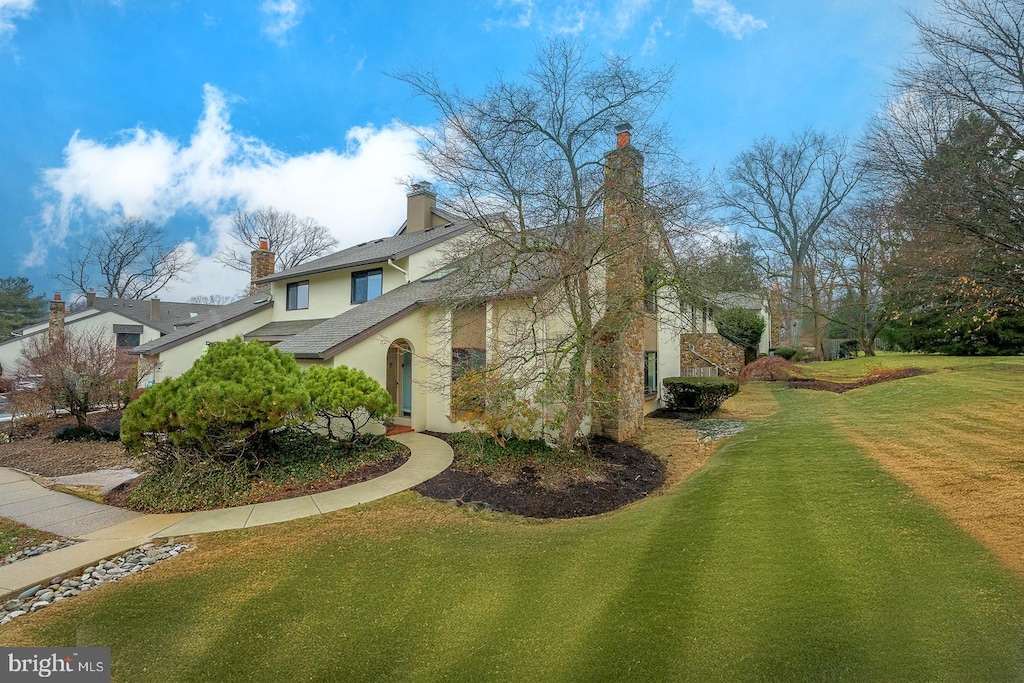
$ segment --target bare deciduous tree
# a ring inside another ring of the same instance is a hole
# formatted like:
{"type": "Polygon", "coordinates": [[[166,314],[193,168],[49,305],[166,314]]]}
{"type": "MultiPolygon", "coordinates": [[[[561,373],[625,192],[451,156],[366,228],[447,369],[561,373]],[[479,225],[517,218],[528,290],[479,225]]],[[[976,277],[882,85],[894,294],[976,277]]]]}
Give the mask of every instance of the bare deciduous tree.
{"type": "Polygon", "coordinates": [[[111,333],[98,325],[79,329],[69,329],[52,341],[44,334],[38,334],[26,341],[19,360],[18,375],[30,377],[38,385],[35,389],[51,406],[67,409],[81,427],[87,426],[87,412],[99,406],[120,406],[137,386],[134,362],[124,349],[118,348],[111,333]]]}
{"type": "Polygon", "coordinates": [[[500,76],[477,98],[443,86],[433,72],[413,71],[397,76],[437,108],[443,122],[436,134],[425,138],[424,159],[439,184],[449,189],[444,205],[454,213],[474,219],[483,235],[448,255],[463,266],[451,275],[444,304],[458,311],[471,311],[496,296],[517,296],[520,306],[504,308],[500,322],[500,348],[487,356],[501,367],[492,368],[521,388],[547,391],[553,405],[565,406],[556,419],[561,449],[569,450],[587,419],[599,423],[604,404],[614,401],[614,392],[603,393],[598,370],[635,321],[645,296],[675,275],[664,267],[669,255],[659,227],[677,225],[697,193],[694,186],[682,186],[669,174],[658,174],[674,160],[654,117],[670,86],[671,70],[639,70],[626,58],[613,55],[591,63],[579,43],[558,39],[541,48],[523,83],[508,82],[500,76]],[[641,165],[647,181],[645,190],[606,184],[606,153],[612,146],[612,131],[623,122],[632,123],[644,155],[631,176],[637,183],[641,165]],[[628,279],[618,268],[628,258],[632,274],[644,277],[624,297],[606,296],[603,277],[605,268],[628,279]],[[625,209],[613,217],[606,215],[606,201],[625,209]]]}
{"type": "Polygon", "coordinates": [[[330,252],[338,243],[325,227],[312,218],[300,218],[291,212],[280,211],[271,206],[254,211],[238,210],[232,218],[231,234],[240,247],[223,249],[216,257],[218,261],[234,269],[246,272],[250,271],[250,252],[258,248],[261,239],[268,240],[270,248],[275,254],[275,270],[290,268],[330,252]]]}
{"type": "Polygon", "coordinates": [[[222,306],[230,303],[240,298],[221,294],[203,294],[190,297],[189,302],[198,304],[222,306]]]}
{"type": "Polygon", "coordinates": [[[863,172],[852,166],[846,140],[841,137],[832,137],[807,129],[784,144],[768,136],[757,141],[750,150],[742,153],[731,163],[720,186],[721,206],[730,211],[730,218],[734,223],[766,234],[788,260],[790,267],[790,302],[795,308],[791,332],[793,343],[799,341],[801,329],[799,312],[812,310],[804,287],[808,282],[807,262],[817,233],[857,185],[863,172]]]}
{"type": "Polygon", "coordinates": [[[142,299],[156,295],[172,280],[178,279],[192,268],[196,259],[188,253],[182,242],[171,242],[164,229],[138,217],[125,216],[115,223],[104,226],[94,235],[80,242],[68,258],[64,272],[56,274],[57,279],[69,285],[78,292],[99,291],[104,297],[142,299]]]}

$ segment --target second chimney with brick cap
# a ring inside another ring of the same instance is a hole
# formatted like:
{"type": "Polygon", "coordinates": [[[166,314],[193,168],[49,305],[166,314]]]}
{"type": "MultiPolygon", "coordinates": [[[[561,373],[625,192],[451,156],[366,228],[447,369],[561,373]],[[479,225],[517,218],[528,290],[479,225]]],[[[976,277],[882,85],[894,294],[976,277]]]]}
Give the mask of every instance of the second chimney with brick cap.
{"type": "Polygon", "coordinates": [[[161,304],[160,299],[154,297],[151,301],[151,309],[150,320],[155,322],[160,321],[161,317],[160,304],[161,304]]]}
{"type": "Polygon", "coordinates": [[[61,300],[61,294],[55,292],[53,300],[49,301],[49,321],[48,338],[50,343],[54,343],[63,337],[65,326],[65,302],[61,300]]]}
{"type": "Polygon", "coordinates": [[[259,248],[251,252],[251,273],[250,294],[255,294],[265,288],[267,285],[259,286],[255,284],[257,280],[274,274],[275,270],[275,255],[269,248],[269,243],[267,239],[261,238],[259,241],[259,248]]]}

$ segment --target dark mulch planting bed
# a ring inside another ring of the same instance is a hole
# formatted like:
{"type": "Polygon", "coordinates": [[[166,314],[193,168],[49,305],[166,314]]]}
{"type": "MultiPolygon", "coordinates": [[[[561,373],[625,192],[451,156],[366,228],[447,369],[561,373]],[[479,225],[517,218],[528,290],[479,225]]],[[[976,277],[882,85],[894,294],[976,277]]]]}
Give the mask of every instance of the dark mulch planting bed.
{"type": "Polygon", "coordinates": [[[883,371],[866,376],[854,382],[846,382],[842,383],[811,379],[792,380],[787,382],[788,388],[830,391],[836,393],[840,393],[887,381],[902,379],[927,374],[928,371],[920,368],[903,368],[905,369],[889,370],[883,371]]]}
{"type": "Polygon", "coordinates": [[[634,445],[596,437],[590,441],[590,450],[601,476],[599,481],[584,480],[568,482],[557,488],[542,485],[533,467],[523,466],[512,480],[499,482],[492,479],[486,470],[474,468],[460,468],[458,461],[446,471],[412,489],[436,500],[491,509],[533,518],[575,518],[609,512],[648,495],[659,488],[665,481],[666,474],[664,465],[658,458],[634,445]]]}
{"type": "MultiPolygon", "coordinates": [[[[406,448],[403,453],[394,456],[385,460],[360,465],[357,469],[340,477],[323,479],[302,484],[288,483],[281,484],[274,488],[268,488],[265,493],[248,504],[269,502],[299,497],[333,490],[346,486],[370,480],[388,473],[404,465],[410,457],[410,452],[406,448]]],[[[126,483],[109,492],[105,498],[107,504],[129,509],[133,509],[128,499],[129,495],[141,482],[142,477],[126,483]]]]}

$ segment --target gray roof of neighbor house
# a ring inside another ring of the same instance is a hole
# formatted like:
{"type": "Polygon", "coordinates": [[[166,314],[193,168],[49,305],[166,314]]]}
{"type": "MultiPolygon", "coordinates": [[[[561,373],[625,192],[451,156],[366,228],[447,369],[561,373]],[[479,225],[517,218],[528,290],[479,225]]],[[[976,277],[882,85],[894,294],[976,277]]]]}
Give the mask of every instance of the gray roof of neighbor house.
{"type": "Polygon", "coordinates": [[[274,347],[302,359],[322,359],[329,358],[348,347],[370,336],[394,320],[433,300],[439,291],[439,277],[427,277],[391,290],[376,298],[359,305],[283,341],[274,347]]]}
{"type": "Polygon", "coordinates": [[[152,300],[140,300],[96,297],[91,307],[99,311],[111,311],[156,329],[165,334],[173,332],[176,325],[189,324],[201,315],[220,306],[215,305],[159,301],[159,320],[152,320],[152,300]]]}
{"type": "MultiPolygon", "coordinates": [[[[76,317],[67,321],[66,325],[72,325],[92,318],[105,312],[112,312],[160,331],[163,335],[173,332],[176,326],[188,325],[210,310],[220,307],[216,305],[170,302],[160,301],[159,306],[160,315],[158,320],[152,320],[152,300],[143,300],[96,297],[90,307],[80,311],[70,311],[67,315],[76,317]]],[[[45,329],[24,336],[23,331],[29,327],[47,323],[48,316],[39,319],[31,324],[13,332],[13,337],[3,340],[0,344],[11,343],[46,331],[45,329]]]]}
{"type": "Polygon", "coordinates": [[[159,353],[235,321],[252,315],[274,305],[271,297],[265,292],[240,299],[227,305],[214,307],[195,319],[188,325],[159,338],[134,348],[129,353],[144,355],[159,353]]]}
{"type": "Polygon", "coordinates": [[[736,308],[741,308],[755,311],[759,311],[765,306],[765,298],[763,294],[754,292],[723,292],[713,296],[713,303],[721,309],[736,308]]]}
{"type": "Polygon", "coordinates": [[[390,237],[369,241],[279,272],[255,281],[258,283],[266,283],[366,265],[404,257],[427,248],[462,233],[473,227],[474,222],[469,220],[460,220],[445,226],[428,228],[422,231],[403,233],[390,237]]]}

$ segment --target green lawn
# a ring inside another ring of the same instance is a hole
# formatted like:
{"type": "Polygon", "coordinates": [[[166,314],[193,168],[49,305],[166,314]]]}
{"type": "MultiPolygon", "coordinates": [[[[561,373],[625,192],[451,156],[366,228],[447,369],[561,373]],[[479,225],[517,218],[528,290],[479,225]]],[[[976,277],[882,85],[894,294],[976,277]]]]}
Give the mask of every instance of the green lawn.
{"type": "MultiPolygon", "coordinates": [[[[871,422],[898,384],[901,403],[935,390],[942,373],[843,393],[777,390],[779,411],[721,447],[702,470],[671,492],[602,518],[541,523],[449,508],[409,493],[357,510],[278,526],[201,537],[200,547],[152,572],[43,611],[0,630],[1,643],[111,646],[115,680],[539,680],[1020,680],[1024,675],[1024,583],[980,545],[840,436],[837,417],[871,422]]],[[[1024,388],[1004,400],[1021,402],[1024,388]]]]}

